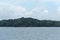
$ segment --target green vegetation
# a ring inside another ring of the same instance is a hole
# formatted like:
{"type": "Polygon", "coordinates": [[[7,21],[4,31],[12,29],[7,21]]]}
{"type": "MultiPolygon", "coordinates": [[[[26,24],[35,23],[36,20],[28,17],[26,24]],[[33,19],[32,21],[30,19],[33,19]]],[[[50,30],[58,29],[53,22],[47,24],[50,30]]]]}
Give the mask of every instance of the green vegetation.
{"type": "Polygon", "coordinates": [[[56,27],[60,26],[60,21],[56,21],[46,20],[39,20],[31,18],[27,18],[21,17],[23,18],[14,19],[2,20],[0,22],[0,26],[4,26],[3,27],[5,26],[9,27],[7,26],[14,27],[53,27],[58,26],[56,27]]]}

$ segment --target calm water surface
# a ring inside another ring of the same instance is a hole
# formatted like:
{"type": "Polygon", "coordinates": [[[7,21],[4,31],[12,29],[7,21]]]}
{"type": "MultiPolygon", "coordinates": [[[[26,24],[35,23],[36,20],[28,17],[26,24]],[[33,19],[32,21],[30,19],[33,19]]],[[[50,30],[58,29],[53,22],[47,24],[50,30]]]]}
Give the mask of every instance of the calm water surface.
{"type": "Polygon", "coordinates": [[[20,27],[16,27],[18,28],[14,27],[0,27],[0,40],[60,40],[60,27],[25,27],[27,28],[20,27]]]}

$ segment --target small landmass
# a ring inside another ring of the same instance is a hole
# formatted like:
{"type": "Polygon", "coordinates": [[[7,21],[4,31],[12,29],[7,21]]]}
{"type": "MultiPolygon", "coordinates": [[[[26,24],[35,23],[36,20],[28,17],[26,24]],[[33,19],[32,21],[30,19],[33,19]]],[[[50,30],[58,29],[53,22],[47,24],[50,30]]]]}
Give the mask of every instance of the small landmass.
{"type": "Polygon", "coordinates": [[[60,21],[56,21],[48,20],[40,20],[32,18],[27,18],[21,17],[23,18],[14,19],[2,20],[0,20],[0,27],[60,27],[60,21]]]}

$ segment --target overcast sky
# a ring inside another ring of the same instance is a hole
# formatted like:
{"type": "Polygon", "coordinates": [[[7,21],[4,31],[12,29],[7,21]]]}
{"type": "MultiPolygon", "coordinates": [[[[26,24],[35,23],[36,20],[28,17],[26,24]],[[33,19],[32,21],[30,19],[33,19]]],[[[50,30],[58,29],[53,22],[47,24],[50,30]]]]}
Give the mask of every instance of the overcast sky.
{"type": "Polygon", "coordinates": [[[24,17],[32,17],[37,19],[50,20],[60,20],[60,0],[0,0],[0,19],[10,19],[24,17]]]}

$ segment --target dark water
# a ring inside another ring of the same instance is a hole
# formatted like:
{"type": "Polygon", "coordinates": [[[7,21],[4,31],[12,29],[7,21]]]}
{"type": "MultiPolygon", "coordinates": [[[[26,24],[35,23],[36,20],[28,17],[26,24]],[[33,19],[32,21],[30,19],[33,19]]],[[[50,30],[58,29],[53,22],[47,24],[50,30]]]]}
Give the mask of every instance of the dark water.
{"type": "Polygon", "coordinates": [[[60,40],[60,27],[29,27],[27,28],[28,27],[24,28],[20,27],[21,28],[17,27],[18,28],[12,27],[0,27],[0,40],[60,40]]]}

